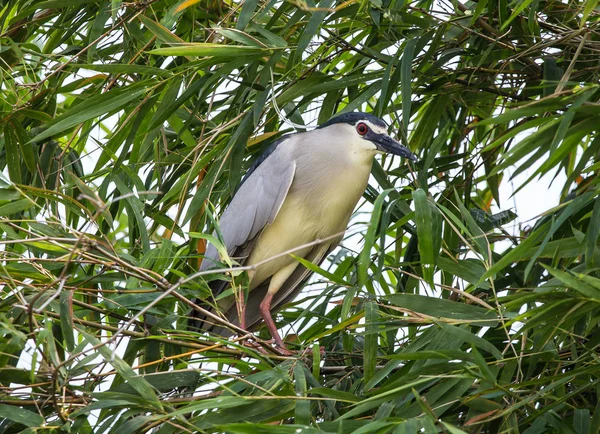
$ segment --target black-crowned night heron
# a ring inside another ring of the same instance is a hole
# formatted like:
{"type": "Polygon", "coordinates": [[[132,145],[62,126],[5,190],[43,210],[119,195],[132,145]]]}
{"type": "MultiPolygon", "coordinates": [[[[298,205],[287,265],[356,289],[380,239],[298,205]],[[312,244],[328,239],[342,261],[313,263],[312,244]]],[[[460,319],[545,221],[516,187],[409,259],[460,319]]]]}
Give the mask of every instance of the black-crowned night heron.
{"type": "MultiPolygon", "coordinates": [[[[286,135],[272,145],[249,170],[219,221],[223,241],[229,256],[241,264],[249,266],[260,264],[249,272],[249,290],[247,298],[230,296],[219,298],[220,294],[231,286],[227,281],[212,281],[211,286],[214,302],[226,319],[246,330],[251,329],[263,318],[277,346],[285,348],[271,314],[295,296],[312,273],[286,252],[296,249],[293,254],[316,264],[320,264],[341,240],[355,206],[366,189],[374,155],[378,153],[389,153],[415,160],[415,156],[406,148],[388,135],[386,122],[372,115],[360,112],[338,115],[311,131],[286,135]]],[[[209,245],[200,269],[207,270],[218,264],[219,254],[215,246],[209,245]]],[[[194,313],[198,319],[192,323],[207,331],[215,326],[194,313]]],[[[224,334],[224,329],[219,329],[218,333],[224,334]]]]}

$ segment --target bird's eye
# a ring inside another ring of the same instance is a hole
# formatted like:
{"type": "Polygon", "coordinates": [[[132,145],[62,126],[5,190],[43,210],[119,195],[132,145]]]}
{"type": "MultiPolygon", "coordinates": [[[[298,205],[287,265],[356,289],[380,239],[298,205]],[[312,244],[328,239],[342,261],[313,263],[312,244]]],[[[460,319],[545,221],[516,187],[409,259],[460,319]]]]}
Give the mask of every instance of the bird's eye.
{"type": "Polygon", "coordinates": [[[367,125],[366,124],[361,122],[362,123],[358,123],[356,127],[356,131],[357,131],[359,135],[363,136],[368,133],[369,129],[367,125]]]}

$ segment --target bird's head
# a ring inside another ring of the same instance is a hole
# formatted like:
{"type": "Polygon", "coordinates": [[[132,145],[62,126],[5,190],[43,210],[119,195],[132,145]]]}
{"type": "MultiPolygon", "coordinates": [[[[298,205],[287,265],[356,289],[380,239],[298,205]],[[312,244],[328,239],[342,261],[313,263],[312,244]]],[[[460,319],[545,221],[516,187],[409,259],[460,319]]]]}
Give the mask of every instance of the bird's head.
{"type": "Polygon", "coordinates": [[[343,134],[349,134],[351,139],[356,139],[365,140],[369,142],[374,146],[374,150],[401,156],[414,161],[417,160],[416,156],[406,147],[388,135],[387,131],[388,127],[384,121],[373,115],[362,112],[349,112],[334,117],[318,127],[318,129],[324,129],[331,126],[347,125],[343,134]]]}

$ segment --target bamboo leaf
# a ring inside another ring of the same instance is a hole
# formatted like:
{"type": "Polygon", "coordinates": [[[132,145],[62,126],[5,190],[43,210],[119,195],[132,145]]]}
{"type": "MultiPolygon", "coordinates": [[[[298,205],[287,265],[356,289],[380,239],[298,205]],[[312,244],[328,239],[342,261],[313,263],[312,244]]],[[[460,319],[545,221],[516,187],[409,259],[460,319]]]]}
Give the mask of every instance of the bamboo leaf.
{"type": "Polygon", "coordinates": [[[592,11],[596,8],[598,4],[598,0],[586,0],[584,6],[584,10],[580,20],[580,28],[584,27],[586,22],[592,11]]]}
{"type": "Polygon", "coordinates": [[[402,58],[401,65],[402,101],[402,116],[404,131],[408,131],[411,112],[411,99],[412,65],[416,43],[416,39],[411,39],[406,44],[402,58]]]}
{"type": "Polygon", "coordinates": [[[155,67],[140,65],[105,64],[80,64],[78,67],[95,71],[104,72],[112,74],[135,74],[157,76],[170,76],[174,74],[171,71],[155,67]]]}
{"type": "Polygon", "coordinates": [[[600,233],[600,200],[595,200],[594,202],[593,211],[590,219],[590,223],[586,237],[586,260],[587,266],[591,268],[595,262],[594,257],[594,253],[600,233]]]}
{"type": "Polygon", "coordinates": [[[17,138],[9,124],[7,124],[4,129],[4,140],[8,173],[11,181],[18,184],[22,183],[21,172],[21,157],[17,138]]]}
{"type": "Polygon", "coordinates": [[[386,197],[392,192],[391,188],[382,192],[377,198],[374,204],[374,207],[371,216],[371,220],[365,236],[365,240],[363,249],[360,255],[358,271],[359,283],[361,285],[367,281],[368,277],[367,271],[370,264],[370,252],[375,243],[378,229],[383,207],[386,197]]]}
{"type": "Polygon", "coordinates": [[[233,58],[243,56],[259,56],[265,54],[269,54],[273,48],[266,48],[246,46],[205,43],[195,43],[154,49],[147,52],[150,54],[165,56],[189,56],[204,57],[227,58],[233,58]]]}
{"type": "Polygon", "coordinates": [[[105,361],[112,365],[118,372],[144,399],[148,404],[158,410],[161,410],[163,407],[151,385],[142,377],[136,374],[130,366],[105,345],[100,345],[100,341],[91,335],[80,329],[79,331],[91,345],[96,346],[100,354],[104,357],[105,361]]]}
{"type": "Polygon", "coordinates": [[[181,43],[185,43],[185,41],[178,36],[174,34],[161,24],[156,22],[148,17],[144,15],[138,15],[138,19],[157,37],[161,40],[165,42],[174,44],[181,43]]]}
{"type": "Polygon", "coordinates": [[[503,22],[502,26],[500,27],[500,31],[505,31],[506,29],[515,18],[526,8],[531,4],[533,0],[521,0],[517,6],[513,11],[510,16],[507,20],[503,22]]]}
{"type": "Polygon", "coordinates": [[[374,375],[377,362],[378,336],[377,329],[377,325],[379,314],[376,303],[368,302],[365,305],[365,339],[363,375],[365,383],[369,381],[374,375]]]}
{"type": "Polygon", "coordinates": [[[73,292],[63,290],[60,295],[60,313],[62,332],[67,348],[71,352],[75,346],[75,342],[73,334],[74,327],[73,316],[73,309],[72,305],[73,301],[73,292]]]}
{"type": "Polygon", "coordinates": [[[392,294],[382,297],[386,300],[397,306],[428,315],[437,318],[446,318],[465,321],[475,325],[495,326],[497,323],[497,312],[458,302],[413,294],[392,294]]]}
{"type": "Polygon", "coordinates": [[[569,287],[576,290],[584,296],[596,300],[600,301],[600,280],[594,278],[589,276],[581,275],[577,276],[542,264],[543,267],[551,274],[569,287]],[[593,283],[593,286],[587,283],[593,283]]]}
{"type": "MultiPolygon", "coordinates": [[[[310,401],[300,399],[296,401],[295,412],[295,423],[302,425],[308,425],[310,422],[310,401]]],[[[304,371],[304,367],[300,365],[296,365],[294,368],[295,391],[297,396],[306,396],[307,390],[306,377],[304,371]]]]}
{"type": "Polygon", "coordinates": [[[433,277],[434,267],[438,254],[435,248],[433,239],[434,235],[433,213],[426,194],[422,189],[416,189],[412,194],[415,206],[415,212],[418,240],[418,246],[421,257],[421,262],[423,269],[423,277],[433,288],[433,277]]]}
{"type": "Polygon", "coordinates": [[[30,199],[26,198],[25,199],[21,199],[4,204],[0,205],[0,215],[7,216],[15,214],[26,210],[32,207],[34,204],[30,199]]]}
{"type": "Polygon", "coordinates": [[[440,327],[447,333],[455,338],[486,351],[492,355],[498,360],[502,359],[502,355],[499,350],[486,340],[476,335],[469,332],[466,328],[462,327],[452,326],[452,325],[440,322],[436,324],[440,327]]]}
{"type": "Polygon", "coordinates": [[[32,411],[12,405],[0,404],[0,416],[6,420],[12,421],[18,423],[27,427],[41,427],[44,423],[44,418],[38,414],[32,411]]]}
{"type": "Polygon", "coordinates": [[[56,135],[84,122],[106,114],[119,109],[126,105],[139,96],[147,92],[146,88],[138,86],[133,86],[129,89],[112,91],[92,97],[86,100],[85,104],[81,103],[65,112],[60,116],[56,118],[49,124],[47,129],[30,140],[30,142],[38,142],[56,135]]]}
{"type": "Polygon", "coordinates": [[[327,9],[331,7],[334,3],[334,0],[321,0],[319,3],[319,8],[312,11],[312,14],[298,40],[297,46],[294,55],[294,61],[298,62],[301,58],[308,45],[319,29],[323,21],[327,15],[327,9]]]}

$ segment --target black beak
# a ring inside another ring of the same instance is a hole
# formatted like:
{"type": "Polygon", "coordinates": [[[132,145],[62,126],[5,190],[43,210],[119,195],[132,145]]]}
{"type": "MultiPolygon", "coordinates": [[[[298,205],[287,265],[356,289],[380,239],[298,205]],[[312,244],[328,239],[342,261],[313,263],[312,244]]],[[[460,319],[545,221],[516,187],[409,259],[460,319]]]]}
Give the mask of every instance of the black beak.
{"type": "Polygon", "coordinates": [[[417,158],[409,149],[390,137],[384,134],[379,134],[371,140],[380,151],[404,157],[413,161],[417,161],[417,158]]]}

